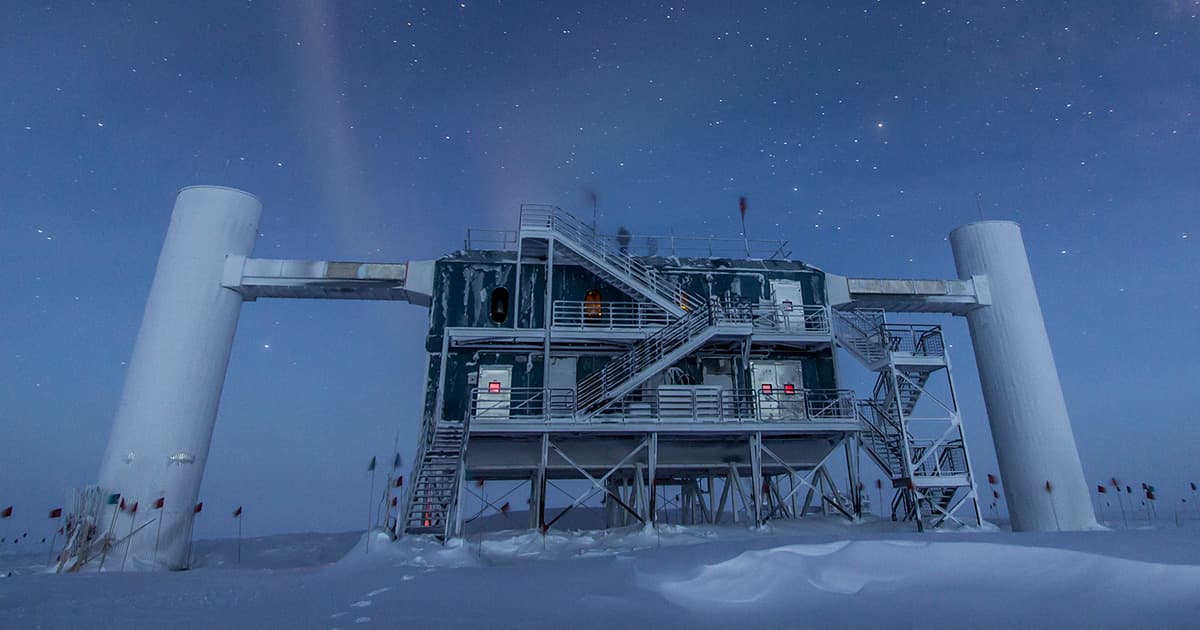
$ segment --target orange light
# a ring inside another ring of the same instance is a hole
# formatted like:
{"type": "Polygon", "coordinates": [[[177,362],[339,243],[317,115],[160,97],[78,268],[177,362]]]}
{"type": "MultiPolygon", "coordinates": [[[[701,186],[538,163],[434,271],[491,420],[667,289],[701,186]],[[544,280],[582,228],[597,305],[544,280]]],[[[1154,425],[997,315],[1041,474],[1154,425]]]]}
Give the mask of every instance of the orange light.
{"type": "Polygon", "coordinates": [[[491,381],[488,385],[488,393],[499,393],[501,390],[501,386],[500,382],[496,381],[491,381]]]}
{"type": "Polygon", "coordinates": [[[784,393],[788,395],[793,395],[797,392],[794,384],[789,383],[784,385],[784,393]]]}
{"type": "Polygon", "coordinates": [[[772,385],[765,383],[761,385],[761,390],[762,394],[766,395],[770,395],[772,392],[772,385]]]}

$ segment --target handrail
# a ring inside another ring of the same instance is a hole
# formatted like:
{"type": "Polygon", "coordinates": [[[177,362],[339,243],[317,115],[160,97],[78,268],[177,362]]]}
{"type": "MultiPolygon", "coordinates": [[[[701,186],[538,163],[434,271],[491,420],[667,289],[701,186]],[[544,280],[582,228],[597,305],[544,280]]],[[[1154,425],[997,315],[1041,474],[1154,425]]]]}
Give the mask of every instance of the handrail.
{"type": "Polygon", "coordinates": [[[618,246],[616,250],[590,226],[570,214],[552,206],[527,205],[521,207],[520,225],[521,229],[551,229],[580,245],[629,278],[646,287],[658,296],[678,305],[683,311],[690,311],[703,305],[703,300],[661,277],[656,270],[638,261],[618,246]]]}
{"type": "Polygon", "coordinates": [[[580,410],[584,410],[602,399],[605,393],[615,386],[626,381],[639,371],[652,364],[666,354],[678,348],[713,323],[712,312],[706,305],[696,310],[691,311],[671,324],[656,331],[639,343],[630,351],[613,359],[601,369],[579,382],[577,390],[577,405],[580,410]]]}
{"type": "Polygon", "coordinates": [[[943,443],[939,444],[934,440],[914,440],[912,444],[913,460],[920,463],[912,473],[918,476],[952,476],[966,474],[967,470],[964,446],[958,442],[943,443]],[[925,459],[925,454],[927,450],[936,446],[939,450],[935,457],[925,459]]]}
{"type": "Polygon", "coordinates": [[[895,353],[905,353],[917,356],[943,356],[945,352],[939,325],[887,324],[882,327],[882,332],[886,340],[888,351],[895,353]]]}
{"type": "Polygon", "coordinates": [[[486,421],[494,418],[507,419],[514,417],[523,418],[548,418],[573,417],[575,410],[575,391],[569,388],[549,388],[519,387],[517,388],[505,388],[497,392],[476,388],[471,389],[469,416],[478,420],[482,419],[486,421]]]}
{"type": "Polygon", "coordinates": [[[755,389],[726,389],[713,386],[669,386],[661,388],[634,392],[622,397],[593,417],[576,412],[574,391],[568,388],[505,388],[499,391],[490,391],[484,388],[472,388],[469,416],[474,423],[499,423],[515,421],[555,423],[626,422],[675,422],[686,420],[704,423],[776,423],[857,419],[856,404],[851,390],[799,389],[789,394],[779,392],[767,394],[755,389]]]}
{"type": "Polygon", "coordinates": [[[558,328],[602,330],[624,329],[628,328],[637,329],[669,325],[674,319],[659,307],[651,303],[637,302],[594,302],[563,300],[555,300],[552,309],[552,326],[558,328]]]}
{"type": "Polygon", "coordinates": [[[519,237],[519,232],[515,230],[476,228],[468,228],[466,237],[464,241],[464,249],[468,251],[479,250],[497,250],[508,251],[517,249],[519,237]]]}

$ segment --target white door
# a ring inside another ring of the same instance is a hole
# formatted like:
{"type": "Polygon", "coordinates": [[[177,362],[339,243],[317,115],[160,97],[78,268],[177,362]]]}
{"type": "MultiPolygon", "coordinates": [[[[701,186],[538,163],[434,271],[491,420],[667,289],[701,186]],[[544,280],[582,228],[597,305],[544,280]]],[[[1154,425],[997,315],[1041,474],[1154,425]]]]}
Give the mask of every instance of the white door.
{"type": "Polygon", "coordinates": [[[768,421],[805,418],[801,363],[797,361],[756,361],[751,363],[752,380],[758,402],[759,418],[768,421]]]}
{"type": "Polygon", "coordinates": [[[476,395],[474,418],[505,419],[509,418],[512,391],[511,387],[512,375],[512,366],[484,365],[479,367],[476,395]]]}
{"type": "Polygon", "coordinates": [[[780,323],[786,330],[801,331],[805,330],[805,322],[802,283],[794,281],[776,280],[771,282],[772,294],[780,315],[780,323]]]}

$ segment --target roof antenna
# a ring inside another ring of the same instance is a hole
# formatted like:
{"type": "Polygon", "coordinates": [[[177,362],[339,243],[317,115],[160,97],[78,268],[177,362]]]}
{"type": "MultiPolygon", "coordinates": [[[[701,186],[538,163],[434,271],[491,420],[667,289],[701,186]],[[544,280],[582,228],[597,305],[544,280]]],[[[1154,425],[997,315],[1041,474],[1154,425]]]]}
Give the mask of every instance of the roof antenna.
{"type": "Polygon", "coordinates": [[[749,260],[750,254],[748,243],[748,237],[746,230],[745,218],[748,205],[747,198],[744,196],[739,196],[739,207],[741,218],[742,233],[746,255],[749,260]]]}
{"type": "Polygon", "coordinates": [[[976,194],[977,207],[979,214],[980,221],[984,221],[984,213],[982,203],[982,194],[978,192],[976,194]]]}

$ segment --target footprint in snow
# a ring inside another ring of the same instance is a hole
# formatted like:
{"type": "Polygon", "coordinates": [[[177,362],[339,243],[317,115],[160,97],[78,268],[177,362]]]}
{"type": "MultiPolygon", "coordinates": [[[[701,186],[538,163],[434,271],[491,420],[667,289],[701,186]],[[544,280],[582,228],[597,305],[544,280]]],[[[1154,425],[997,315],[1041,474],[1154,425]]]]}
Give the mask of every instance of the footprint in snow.
{"type": "Polygon", "coordinates": [[[363,608],[371,606],[372,602],[368,600],[363,600],[355,602],[350,606],[357,608],[363,608]]]}
{"type": "Polygon", "coordinates": [[[336,619],[344,616],[348,614],[347,612],[336,612],[338,613],[331,614],[330,617],[332,619],[336,619]]]}
{"type": "Polygon", "coordinates": [[[371,619],[370,617],[359,617],[353,621],[357,624],[368,623],[372,620],[371,619]]]}
{"type": "Polygon", "coordinates": [[[391,587],[383,587],[372,591],[366,594],[364,597],[368,598],[376,596],[385,592],[391,590],[391,587]]]}

